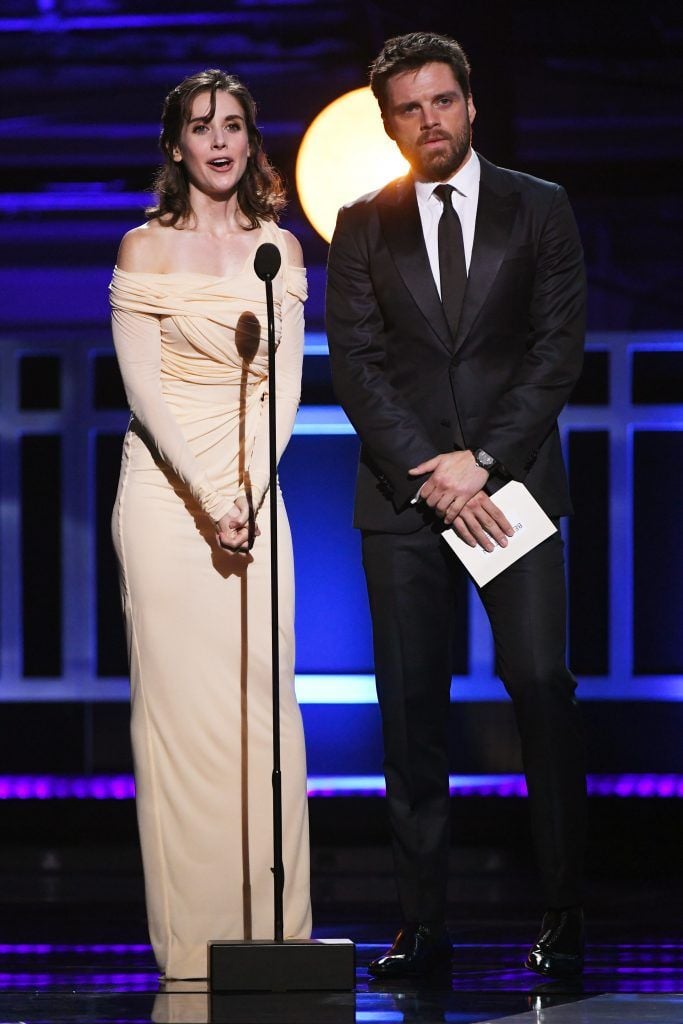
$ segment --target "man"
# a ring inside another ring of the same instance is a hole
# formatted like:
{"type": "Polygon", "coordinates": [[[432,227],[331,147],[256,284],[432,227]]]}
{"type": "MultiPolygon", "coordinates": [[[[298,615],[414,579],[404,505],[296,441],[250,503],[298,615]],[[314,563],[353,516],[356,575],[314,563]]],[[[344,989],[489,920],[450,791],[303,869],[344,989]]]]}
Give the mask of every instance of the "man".
{"type": "MultiPolygon", "coordinates": [[[[559,186],[492,165],[471,149],[471,124],[475,116],[467,59],[455,39],[430,33],[413,33],[389,40],[371,67],[371,82],[387,132],[411,165],[409,175],[341,209],[330,249],[327,306],[331,366],[336,393],[362,441],[355,505],[355,525],[362,530],[363,559],[372,614],[376,679],[383,724],[387,797],[403,926],[389,951],[369,965],[378,978],[422,974],[450,962],[451,944],[445,925],[449,819],[447,724],[451,668],[449,656],[455,574],[463,570],[440,535],[451,525],[470,545],[505,545],[512,528],[495,504],[495,490],[511,479],[521,481],[553,520],[571,511],[556,421],[579,374],[583,351],[585,287],[581,245],[566,195],[559,186]]],[[[499,673],[512,699],[520,734],[534,838],[547,907],[537,942],[531,947],[525,966],[549,976],[579,974],[583,965],[583,921],[580,886],[585,806],[583,751],[574,680],[565,664],[565,591],[562,540],[558,532],[479,590],[493,630],[499,673]]]]}

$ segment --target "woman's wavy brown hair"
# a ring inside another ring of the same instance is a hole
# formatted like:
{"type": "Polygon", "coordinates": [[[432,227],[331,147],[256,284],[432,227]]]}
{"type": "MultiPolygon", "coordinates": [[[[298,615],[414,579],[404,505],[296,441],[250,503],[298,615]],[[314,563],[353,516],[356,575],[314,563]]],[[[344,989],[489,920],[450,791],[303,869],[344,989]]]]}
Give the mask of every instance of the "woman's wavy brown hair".
{"type": "Polygon", "coordinates": [[[233,95],[242,106],[249,143],[249,155],[245,172],[237,185],[237,199],[239,207],[253,229],[258,227],[261,220],[277,220],[286,203],[285,191],[280,176],[271,165],[263,149],[262,135],[256,124],[256,104],[245,85],[235,76],[216,69],[209,69],[187,77],[166,96],[162,113],[162,127],[159,143],[165,161],[155,176],[154,187],[158,197],[158,204],[145,210],[148,219],[161,219],[171,227],[192,217],[187,175],[182,162],[174,162],[173,151],[179,145],[182,129],[190,120],[193,101],[199,92],[210,91],[210,107],[205,119],[209,122],[215,113],[216,92],[220,90],[233,95]]]}

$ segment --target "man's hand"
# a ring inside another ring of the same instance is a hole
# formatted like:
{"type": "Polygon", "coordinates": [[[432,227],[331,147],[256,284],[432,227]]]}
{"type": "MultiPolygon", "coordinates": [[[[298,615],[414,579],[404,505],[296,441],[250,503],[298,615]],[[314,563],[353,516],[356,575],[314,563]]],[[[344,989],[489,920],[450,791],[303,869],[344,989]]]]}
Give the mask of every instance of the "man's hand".
{"type": "Polygon", "coordinates": [[[233,507],[216,524],[216,531],[220,547],[233,552],[246,553],[251,549],[255,537],[260,535],[260,529],[256,524],[251,513],[249,503],[245,496],[236,497],[233,507]]]}
{"type": "Polygon", "coordinates": [[[419,496],[438,515],[449,525],[455,520],[468,501],[485,487],[489,473],[477,464],[471,451],[466,450],[441,454],[409,470],[410,475],[417,476],[426,473],[431,474],[422,486],[419,496]]]}
{"type": "Polygon", "coordinates": [[[460,513],[453,521],[453,527],[461,538],[469,545],[474,547],[478,544],[489,553],[495,549],[495,543],[502,547],[506,547],[508,542],[507,538],[514,536],[514,530],[504,514],[484,491],[478,491],[465,505],[460,513]]]}

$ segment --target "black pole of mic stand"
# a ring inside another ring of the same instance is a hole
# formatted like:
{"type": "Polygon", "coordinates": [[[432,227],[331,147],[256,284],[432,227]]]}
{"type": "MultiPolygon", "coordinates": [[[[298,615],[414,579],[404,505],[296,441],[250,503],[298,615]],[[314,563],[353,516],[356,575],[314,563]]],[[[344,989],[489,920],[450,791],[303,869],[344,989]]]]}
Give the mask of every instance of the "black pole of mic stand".
{"type": "MultiPolygon", "coordinates": [[[[218,1000],[221,993],[241,991],[260,992],[316,992],[352,990],[355,982],[355,949],[351,940],[284,940],[283,909],[284,884],[280,728],[280,673],[279,640],[276,409],[276,356],[274,310],[272,282],[280,269],[281,257],[279,249],[273,243],[263,243],[257,250],[254,262],[255,273],[265,283],[266,295],[268,350],[268,381],[271,608],[273,768],[272,773],[273,809],[274,940],[217,940],[208,942],[208,973],[212,995],[212,1006],[216,1002],[215,1020],[221,1015],[218,1000]]],[[[348,1007],[342,1007],[342,1018],[346,1023],[348,1007]]]]}
{"type": "Polygon", "coordinates": [[[275,330],[272,280],[280,266],[279,251],[275,273],[265,276],[267,315],[268,363],[269,460],[271,618],[272,709],[273,753],[272,787],[273,791],[274,913],[274,938],[276,942],[283,942],[283,912],[284,870],[282,850],[282,798],[280,744],[280,704],[279,611],[277,485],[275,330]]]}

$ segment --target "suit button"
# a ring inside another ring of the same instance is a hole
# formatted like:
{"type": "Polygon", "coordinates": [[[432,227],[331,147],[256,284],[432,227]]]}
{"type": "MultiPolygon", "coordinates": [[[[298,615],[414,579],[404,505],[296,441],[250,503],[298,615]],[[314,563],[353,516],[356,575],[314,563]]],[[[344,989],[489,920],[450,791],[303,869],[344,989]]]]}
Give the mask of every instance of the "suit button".
{"type": "Polygon", "coordinates": [[[450,420],[442,419],[444,420],[440,420],[440,425],[443,427],[449,428],[451,426],[451,422],[450,420]]]}

